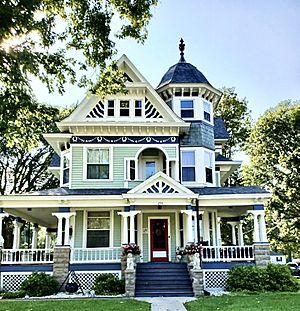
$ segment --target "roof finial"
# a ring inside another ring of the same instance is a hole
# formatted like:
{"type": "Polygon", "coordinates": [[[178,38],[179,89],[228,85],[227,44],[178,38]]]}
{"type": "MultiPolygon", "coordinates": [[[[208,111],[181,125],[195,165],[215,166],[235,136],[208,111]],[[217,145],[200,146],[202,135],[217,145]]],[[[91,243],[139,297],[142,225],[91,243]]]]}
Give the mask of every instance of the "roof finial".
{"type": "Polygon", "coordinates": [[[181,58],[180,56],[180,62],[185,62],[184,56],[184,52],[185,46],[184,41],[181,37],[179,46],[180,54],[181,58]]]}

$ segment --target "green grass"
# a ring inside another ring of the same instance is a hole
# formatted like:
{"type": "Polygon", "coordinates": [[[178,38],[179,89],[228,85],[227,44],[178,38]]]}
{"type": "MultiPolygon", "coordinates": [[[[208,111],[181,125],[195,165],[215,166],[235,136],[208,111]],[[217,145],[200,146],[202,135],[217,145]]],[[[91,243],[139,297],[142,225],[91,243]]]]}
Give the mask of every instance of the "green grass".
{"type": "Polygon", "coordinates": [[[251,311],[288,311],[300,311],[300,293],[260,293],[258,294],[241,294],[227,295],[216,297],[204,297],[192,302],[187,303],[185,306],[188,311],[213,311],[217,310],[224,311],[240,311],[244,310],[251,311]]]}
{"type": "Polygon", "coordinates": [[[83,311],[126,311],[150,311],[150,304],[144,302],[128,299],[85,299],[71,299],[67,300],[45,300],[41,301],[21,300],[0,300],[0,311],[50,311],[54,310],[61,311],[78,311],[76,310],[83,311]]]}

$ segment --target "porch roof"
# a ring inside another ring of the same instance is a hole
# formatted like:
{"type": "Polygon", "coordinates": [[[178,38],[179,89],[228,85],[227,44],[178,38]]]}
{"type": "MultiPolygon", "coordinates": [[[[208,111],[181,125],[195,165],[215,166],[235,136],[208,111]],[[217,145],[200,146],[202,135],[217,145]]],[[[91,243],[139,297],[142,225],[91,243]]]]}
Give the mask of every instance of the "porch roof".
{"type": "Polygon", "coordinates": [[[217,187],[193,188],[189,188],[195,193],[201,195],[214,195],[235,194],[266,194],[270,193],[266,190],[257,186],[238,186],[234,187],[217,187]]]}

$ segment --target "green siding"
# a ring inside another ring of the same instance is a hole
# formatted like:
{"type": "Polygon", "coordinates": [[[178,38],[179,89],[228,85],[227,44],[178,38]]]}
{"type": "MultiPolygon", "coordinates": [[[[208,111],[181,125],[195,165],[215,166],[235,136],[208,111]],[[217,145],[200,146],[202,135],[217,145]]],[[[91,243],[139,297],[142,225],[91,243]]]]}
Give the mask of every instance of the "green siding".
{"type": "Polygon", "coordinates": [[[170,158],[176,158],[177,152],[177,147],[173,146],[175,147],[166,147],[164,148],[170,158]]]}
{"type": "Polygon", "coordinates": [[[74,242],[74,247],[77,248],[81,248],[83,247],[82,243],[83,237],[83,211],[76,211],[75,222],[74,242]]]}
{"type": "Polygon", "coordinates": [[[170,228],[171,244],[170,248],[171,256],[171,261],[176,261],[176,242],[175,213],[168,213],[155,214],[151,213],[143,213],[143,221],[142,219],[143,228],[148,228],[147,233],[143,235],[143,258],[144,262],[150,261],[149,260],[149,248],[148,237],[150,233],[150,227],[149,229],[148,226],[148,217],[159,217],[163,218],[166,217],[170,217],[170,222],[169,224],[170,228]]]}
{"type": "Polygon", "coordinates": [[[121,216],[116,213],[119,211],[114,211],[114,230],[113,237],[114,235],[113,242],[113,247],[120,247],[121,245],[121,216]]]}

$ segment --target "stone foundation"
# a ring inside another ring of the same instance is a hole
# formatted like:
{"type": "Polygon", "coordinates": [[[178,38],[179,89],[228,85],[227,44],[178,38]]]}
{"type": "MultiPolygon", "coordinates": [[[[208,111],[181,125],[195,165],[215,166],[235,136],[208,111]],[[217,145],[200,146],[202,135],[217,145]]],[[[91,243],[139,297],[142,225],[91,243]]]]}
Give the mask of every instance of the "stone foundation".
{"type": "MultiPolygon", "coordinates": [[[[53,275],[58,282],[60,287],[63,282],[64,282],[69,272],[70,254],[70,247],[68,246],[62,246],[60,247],[56,247],[54,248],[53,267],[53,275]]],[[[65,288],[60,289],[63,291],[64,289],[65,288]]]]}
{"type": "Polygon", "coordinates": [[[195,297],[199,297],[204,295],[203,275],[203,270],[201,269],[191,269],[189,270],[192,282],[193,292],[195,297]]]}
{"type": "Polygon", "coordinates": [[[135,285],[136,273],[135,269],[126,269],[125,272],[125,295],[128,297],[134,297],[135,295],[135,285]]]}
{"type": "Polygon", "coordinates": [[[256,266],[263,267],[267,266],[268,263],[270,263],[270,248],[269,244],[254,244],[254,258],[256,266]]]}

